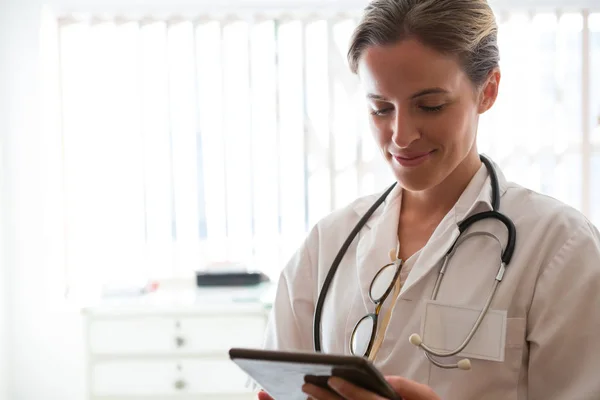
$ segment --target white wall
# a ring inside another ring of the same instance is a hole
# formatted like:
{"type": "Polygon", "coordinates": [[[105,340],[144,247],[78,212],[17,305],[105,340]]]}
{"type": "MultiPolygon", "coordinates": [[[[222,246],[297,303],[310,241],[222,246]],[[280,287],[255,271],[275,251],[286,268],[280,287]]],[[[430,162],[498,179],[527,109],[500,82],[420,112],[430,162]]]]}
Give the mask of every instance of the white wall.
{"type": "Polygon", "coordinates": [[[5,248],[3,239],[5,236],[4,229],[6,228],[5,219],[5,207],[3,207],[6,192],[4,182],[4,166],[5,162],[4,151],[4,146],[6,134],[8,130],[8,117],[7,110],[8,106],[7,97],[2,95],[7,84],[6,62],[7,58],[8,32],[6,21],[6,14],[5,9],[7,5],[5,0],[0,0],[0,400],[8,399],[8,367],[10,360],[8,337],[8,296],[7,291],[8,287],[7,280],[7,265],[5,255],[5,248]]]}
{"type": "Polygon", "coordinates": [[[1,324],[8,327],[9,364],[5,369],[8,375],[6,400],[27,400],[48,399],[81,400],[83,396],[83,364],[78,319],[64,307],[56,281],[62,270],[56,262],[52,246],[61,231],[51,232],[48,227],[56,226],[48,222],[56,215],[44,211],[46,206],[54,202],[44,191],[48,184],[56,181],[55,171],[45,169],[45,162],[50,154],[43,146],[45,142],[40,109],[40,83],[39,76],[40,24],[41,6],[37,1],[6,0],[2,10],[3,40],[2,64],[4,68],[0,101],[3,124],[7,127],[3,136],[4,164],[4,259],[10,307],[7,324],[1,324]]]}

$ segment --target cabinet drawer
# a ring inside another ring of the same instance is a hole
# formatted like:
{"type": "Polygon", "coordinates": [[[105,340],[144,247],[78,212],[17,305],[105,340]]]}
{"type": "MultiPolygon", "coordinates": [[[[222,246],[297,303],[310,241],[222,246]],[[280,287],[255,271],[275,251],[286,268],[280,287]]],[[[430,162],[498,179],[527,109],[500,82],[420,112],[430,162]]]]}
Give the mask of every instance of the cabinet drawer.
{"type": "Polygon", "coordinates": [[[99,355],[106,354],[118,354],[123,355],[179,353],[216,352],[225,352],[232,347],[261,347],[266,323],[266,317],[259,315],[232,315],[214,316],[206,316],[177,318],[173,317],[141,317],[119,320],[102,319],[90,321],[90,346],[92,353],[99,355]]]}
{"type": "Polygon", "coordinates": [[[182,345],[181,349],[193,352],[214,351],[221,352],[225,352],[232,347],[261,347],[267,320],[261,316],[237,316],[233,317],[221,316],[214,316],[209,318],[185,318],[180,320],[181,327],[177,333],[181,338],[182,345]]]}
{"type": "Polygon", "coordinates": [[[177,346],[175,339],[175,320],[171,318],[153,317],[138,317],[130,319],[92,320],[90,324],[89,340],[92,353],[99,354],[131,354],[154,353],[162,353],[175,350],[177,346]]]}
{"type": "Polygon", "coordinates": [[[105,362],[95,365],[92,372],[93,376],[93,385],[92,389],[95,396],[166,396],[175,395],[220,393],[238,394],[251,393],[250,389],[246,388],[247,378],[246,374],[228,359],[220,359],[208,360],[188,360],[180,362],[172,361],[125,361],[105,362]]]}
{"type": "Polygon", "coordinates": [[[183,392],[192,393],[239,393],[250,392],[250,388],[246,387],[248,382],[248,376],[238,366],[228,359],[220,360],[188,360],[182,362],[182,372],[183,380],[186,384],[186,390],[183,392]]]}
{"type": "Polygon", "coordinates": [[[148,361],[121,361],[117,362],[109,362],[97,364],[93,367],[92,391],[95,396],[115,396],[172,395],[178,392],[176,385],[180,378],[176,363],[172,362],[148,361]]]}

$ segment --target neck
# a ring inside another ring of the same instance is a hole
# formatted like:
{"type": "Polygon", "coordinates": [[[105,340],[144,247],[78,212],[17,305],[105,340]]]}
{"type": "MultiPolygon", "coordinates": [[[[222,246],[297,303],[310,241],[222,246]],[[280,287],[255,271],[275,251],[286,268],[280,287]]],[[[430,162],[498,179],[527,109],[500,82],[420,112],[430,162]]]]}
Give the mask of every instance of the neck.
{"type": "Polygon", "coordinates": [[[402,199],[402,204],[401,213],[406,212],[415,217],[421,219],[427,219],[439,217],[443,218],[454,206],[466,188],[473,177],[480,168],[482,163],[475,148],[457,167],[451,174],[438,185],[424,191],[414,192],[404,191],[402,199]]]}

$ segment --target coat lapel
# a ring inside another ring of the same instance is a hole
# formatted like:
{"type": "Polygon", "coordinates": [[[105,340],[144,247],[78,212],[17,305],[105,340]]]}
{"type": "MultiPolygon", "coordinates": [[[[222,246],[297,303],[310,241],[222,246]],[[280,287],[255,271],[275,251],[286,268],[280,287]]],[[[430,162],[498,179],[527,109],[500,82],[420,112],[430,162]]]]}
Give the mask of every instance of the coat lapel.
{"type": "Polygon", "coordinates": [[[438,226],[430,239],[422,250],[418,258],[412,268],[401,290],[401,295],[403,294],[420,281],[436,266],[459,235],[459,231],[457,226],[454,222],[454,213],[452,210],[438,226]]]}
{"type": "MultiPolygon", "coordinates": [[[[427,243],[422,250],[419,257],[408,276],[406,281],[402,288],[401,295],[405,293],[421,281],[432,269],[436,268],[459,235],[458,224],[467,217],[476,213],[492,210],[491,201],[492,193],[491,182],[486,167],[482,165],[456,203],[438,226],[427,243]]],[[[501,197],[506,189],[506,182],[500,170],[495,166],[499,181],[501,197]]]]}

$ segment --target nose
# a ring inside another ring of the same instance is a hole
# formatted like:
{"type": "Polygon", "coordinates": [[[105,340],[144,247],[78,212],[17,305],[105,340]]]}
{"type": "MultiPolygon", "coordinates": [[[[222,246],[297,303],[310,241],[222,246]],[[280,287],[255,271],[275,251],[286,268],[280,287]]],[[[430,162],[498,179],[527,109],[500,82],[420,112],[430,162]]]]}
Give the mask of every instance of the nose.
{"type": "Polygon", "coordinates": [[[410,116],[406,115],[406,113],[399,109],[395,116],[392,129],[393,132],[392,137],[392,141],[400,148],[405,148],[409,147],[411,143],[420,138],[420,132],[412,122],[410,116]]]}

